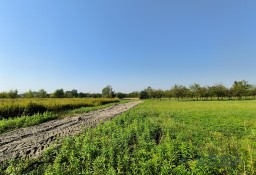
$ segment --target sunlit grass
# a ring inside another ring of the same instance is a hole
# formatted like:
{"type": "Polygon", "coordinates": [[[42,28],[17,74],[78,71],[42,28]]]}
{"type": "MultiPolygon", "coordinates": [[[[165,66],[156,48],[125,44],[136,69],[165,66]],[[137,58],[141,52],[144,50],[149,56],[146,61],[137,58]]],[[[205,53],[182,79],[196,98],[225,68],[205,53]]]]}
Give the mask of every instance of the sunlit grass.
{"type": "Polygon", "coordinates": [[[27,160],[27,164],[20,160],[11,163],[8,169],[2,173],[7,173],[56,174],[162,174],[255,174],[256,162],[256,137],[255,133],[256,127],[256,101],[238,101],[206,102],[194,101],[186,102],[170,100],[154,101],[149,100],[135,108],[110,121],[100,125],[96,128],[87,129],[87,131],[79,136],[71,137],[65,140],[60,149],[53,149],[48,151],[40,158],[33,160],[27,160]],[[38,166],[31,167],[32,163],[37,162],[38,166]]]}

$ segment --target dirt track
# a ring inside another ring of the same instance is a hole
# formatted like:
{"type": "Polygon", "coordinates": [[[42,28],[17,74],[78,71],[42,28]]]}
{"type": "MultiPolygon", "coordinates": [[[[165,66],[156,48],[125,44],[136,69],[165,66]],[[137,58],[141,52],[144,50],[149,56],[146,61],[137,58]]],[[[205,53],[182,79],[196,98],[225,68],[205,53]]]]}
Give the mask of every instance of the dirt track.
{"type": "Polygon", "coordinates": [[[82,131],[86,128],[97,124],[101,121],[107,120],[112,118],[134,107],[140,103],[140,100],[135,102],[131,102],[124,104],[120,104],[113,106],[104,109],[83,114],[73,117],[69,117],[62,119],[50,121],[42,124],[26,128],[16,130],[6,133],[0,135],[0,162],[6,161],[11,158],[24,157],[33,157],[38,155],[54,141],[58,138],[62,138],[66,136],[77,134],[82,131]]]}

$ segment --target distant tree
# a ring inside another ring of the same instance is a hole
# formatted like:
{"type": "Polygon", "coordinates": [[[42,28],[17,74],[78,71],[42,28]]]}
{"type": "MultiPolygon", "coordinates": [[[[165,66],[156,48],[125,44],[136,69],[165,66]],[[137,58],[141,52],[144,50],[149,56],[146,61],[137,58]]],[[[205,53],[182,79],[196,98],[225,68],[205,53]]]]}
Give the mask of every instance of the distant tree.
{"type": "Polygon", "coordinates": [[[200,96],[205,99],[207,100],[209,96],[209,91],[208,87],[201,87],[200,90],[200,96]]]}
{"type": "Polygon", "coordinates": [[[102,89],[102,97],[109,98],[113,98],[114,96],[114,92],[111,86],[109,85],[107,86],[106,87],[102,89]]]}
{"type": "Polygon", "coordinates": [[[250,96],[253,96],[254,99],[256,99],[256,85],[253,86],[252,85],[249,91],[250,91],[250,96]]]}
{"type": "Polygon", "coordinates": [[[64,98],[65,97],[64,90],[62,89],[59,89],[55,90],[55,91],[52,95],[52,97],[57,98],[64,98]]]}
{"type": "MultiPolygon", "coordinates": [[[[101,98],[102,96],[102,94],[98,93],[92,93],[94,94],[89,94],[90,97],[97,98],[101,98]]],[[[112,98],[114,98],[114,92],[112,95],[112,98]]]]}
{"type": "Polygon", "coordinates": [[[47,93],[44,89],[40,89],[37,94],[37,97],[40,98],[47,98],[48,97],[47,93]]]}
{"type": "Polygon", "coordinates": [[[126,94],[121,92],[117,92],[119,93],[116,93],[116,97],[120,99],[122,99],[126,97],[126,94]]]}
{"type": "Polygon", "coordinates": [[[173,96],[173,92],[171,90],[167,90],[163,93],[165,93],[165,97],[171,99],[173,96]]]}
{"type": "Polygon", "coordinates": [[[78,96],[79,98],[83,98],[88,97],[86,93],[80,92],[79,91],[78,96]]]}
{"type": "Polygon", "coordinates": [[[228,90],[224,85],[220,84],[216,85],[215,85],[211,87],[212,92],[215,97],[217,97],[218,101],[220,99],[222,99],[226,96],[229,96],[227,94],[228,90]]]}
{"type": "Polygon", "coordinates": [[[0,94],[0,98],[8,98],[8,93],[4,92],[1,92],[0,94]]]}
{"type": "Polygon", "coordinates": [[[249,89],[253,86],[251,85],[246,81],[244,80],[241,81],[236,81],[234,82],[232,88],[234,97],[235,96],[239,98],[237,99],[241,99],[243,95],[244,96],[248,96],[249,94],[249,89]]]}
{"type": "Polygon", "coordinates": [[[23,97],[28,98],[34,98],[35,97],[34,92],[33,93],[30,89],[29,91],[24,93],[23,96],[23,97]]]}
{"type": "Polygon", "coordinates": [[[18,96],[18,91],[16,90],[11,90],[7,93],[7,97],[10,98],[17,98],[18,96]]]}
{"type": "Polygon", "coordinates": [[[198,101],[198,98],[202,97],[201,90],[201,88],[200,84],[194,83],[195,84],[190,85],[190,93],[192,98],[195,97],[198,101]]]}
{"type": "Polygon", "coordinates": [[[78,91],[75,89],[74,88],[71,92],[73,98],[77,98],[78,96],[78,91]]]}
{"type": "Polygon", "coordinates": [[[149,97],[149,96],[146,90],[142,90],[139,95],[139,98],[142,99],[148,99],[149,97]]]}
{"type": "Polygon", "coordinates": [[[65,97],[68,98],[77,98],[78,97],[78,93],[77,90],[73,89],[72,91],[66,91],[65,93],[65,97]]]}
{"type": "Polygon", "coordinates": [[[139,98],[139,96],[140,92],[136,91],[135,91],[133,92],[132,92],[128,94],[127,93],[127,98],[139,98]]]}
{"type": "Polygon", "coordinates": [[[148,98],[154,98],[152,99],[156,98],[156,91],[152,88],[150,86],[146,89],[148,96],[148,98]]]}
{"type": "Polygon", "coordinates": [[[155,98],[160,99],[164,96],[164,92],[160,89],[156,90],[154,90],[155,92],[155,98]]]}
{"type": "Polygon", "coordinates": [[[185,86],[179,85],[175,85],[170,89],[172,90],[170,90],[174,97],[178,99],[179,100],[181,98],[183,98],[187,96],[189,91],[188,90],[185,86]]]}

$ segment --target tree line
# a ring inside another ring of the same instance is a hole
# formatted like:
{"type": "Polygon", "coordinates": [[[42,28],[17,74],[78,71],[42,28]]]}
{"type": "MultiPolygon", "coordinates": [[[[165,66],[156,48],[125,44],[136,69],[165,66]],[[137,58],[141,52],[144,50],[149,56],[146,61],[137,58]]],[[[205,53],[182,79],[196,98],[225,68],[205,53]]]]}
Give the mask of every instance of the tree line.
{"type": "Polygon", "coordinates": [[[201,86],[200,84],[196,83],[193,84],[188,87],[181,85],[174,85],[171,89],[163,91],[164,90],[158,89],[154,89],[150,87],[149,87],[145,89],[140,92],[139,97],[141,99],[148,99],[175,98],[179,100],[182,99],[203,100],[211,100],[215,99],[219,100],[228,99],[230,100],[235,99],[255,99],[256,97],[256,86],[254,85],[249,84],[248,81],[243,80],[241,81],[235,81],[232,86],[233,87],[228,88],[223,85],[224,84],[219,84],[211,86],[201,86]]]}
{"type": "Polygon", "coordinates": [[[243,80],[241,81],[235,81],[230,88],[226,87],[222,84],[218,84],[211,86],[202,86],[197,83],[195,83],[187,87],[182,85],[175,85],[168,90],[156,89],[149,87],[141,91],[136,91],[129,93],[115,92],[112,87],[113,86],[108,85],[102,89],[102,93],[89,93],[79,92],[75,89],[69,91],[65,91],[62,89],[57,89],[52,93],[48,93],[43,89],[36,91],[32,91],[30,90],[27,92],[19,94],[17,90],[12,90],[8,92],[0,92],[0,98],[103,98],[101,97],[108,98],[131,98],[150,99],[175,98],[179,100],[181,99],[202,100],[211,100],[215,99],[220,100],[227,99],[231,100],[232,99],[256,99],[256,86],[248,83],[248,81],[243,80]]]}
{"type": "Polygon", "coordinates": [[[117,92],[113,91],[113,88],[109,85],[102,89],[102,93],[95,93],[79,92],[75,89],[67,91],[65,91],[62,89],[57,89],[52,93],[48,93],[46,90],[42,89],[38,90],[40,91],[34,91],[30,90],[24,93],[19,93],[18,90],[11,90],[7,92],[0,92],[0,98],[103,98],[101,97],[108,98],[121,98],[119,99],[126,98],[138,98],[139,96],[139,92],[134,92],[126,94],[127,93],[117,92]]]}

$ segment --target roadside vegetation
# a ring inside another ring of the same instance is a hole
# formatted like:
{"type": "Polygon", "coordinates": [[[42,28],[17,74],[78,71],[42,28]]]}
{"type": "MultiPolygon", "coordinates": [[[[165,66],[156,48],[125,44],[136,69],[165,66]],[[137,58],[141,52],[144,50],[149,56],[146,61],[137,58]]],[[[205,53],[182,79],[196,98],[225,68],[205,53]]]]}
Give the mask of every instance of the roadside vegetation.
{"type": "Polygon", "coordinates": [[[83,134],[65,139],[59,148],[49,148],[40,158],[22,160],[20,159],[11,161],[4,166],[8,166],[2,170],[1,174],[99,174],[256,174],[256,146],[255,142],[256,138],[256,108],[255,110],[256,101],[252,100],[242,101],[194,101],[158,100],[148,100],[131,110],[112,120],[93,128],[87,129],[83,134]]]}
{"type": "Polygon", "coordinates": [[[19,98],[17,99],[0,99],[0,119],[4,119],[13,118],[21,116],[32,116],[32,115],[40,113],[41,114],[47,111],[50,112],[59,112],[67,110],[70,110],[82,107],[90,107],[102,105],[109,103],[117,102],[120,100],[116,98],[110,99],[112,98],[57,98],[32,98],[34,99],[26,98],[19,98]]]}
{"type": "Polygon", "coordinates": [[[115,104],[126,103],[128,100],[108,99],[99,98],[95,99],[33,99],[33,101],[30,99],[5,99],[0,100],[2,102],[0,108],[0,114],[6,114],[4,118],[0,120],[0,134],[4,132],[10,131],[16,129],[35,125],[52,120],[81,113],[85,113],[96,110],[106,108],[115,104]],[[14,113],[17,108],[22,111],[19,113],[14,113]],[[14,117],[8,117],[7,118],[8,114],[13,114],[14,117]],[[16,114],[22,114],[20,116],[16,114]]]}

